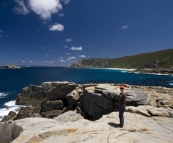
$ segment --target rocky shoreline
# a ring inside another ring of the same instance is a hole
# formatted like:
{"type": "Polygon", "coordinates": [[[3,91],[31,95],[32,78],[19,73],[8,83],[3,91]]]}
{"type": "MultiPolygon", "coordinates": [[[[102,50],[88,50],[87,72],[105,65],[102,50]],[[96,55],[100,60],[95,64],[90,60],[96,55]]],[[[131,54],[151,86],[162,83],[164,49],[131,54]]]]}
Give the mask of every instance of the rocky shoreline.
{"type": "Polygon", "coordinates": [[[130,70],[128,70],[129,73],[133,73],[148,74],[160,74],[169,75],[173,76],[173,68],[169,69],[155,69],[146,68],[142,69],[130,70]]]}
{"type": "Polygon", "coordinates": [[[157,139],[156,134],[161,134],[160,130],[165,130],[165,134],[159,139],[169,142],[173,141],[173,136],[171,130],[173,133],[173,128],[169,128],[173,126],[173,88],[146,86],[135,86],[124,84],[127,97],[127,105],[125,115],[125,126],[122,130],[117,128],[115,123],[119,124],[118,113],[118,102],[120,90],[119,89],[120,84],[78,84],[71,82],[43,82],[41,86],[30,85],[30,86],[23,88],[22,93],[18,94],[16,101],[16,105],[24,105],[27,107],[22,107],[17,114],[15,112],[11,112],[3,118],[0,124],[0,134],[5,135],[0,141],[4,143],[13,141],[14,143],[25,142],[48,142],[52,142],[57,140],[60,142],[67,138],[66,142],[68,142],[68,138],[67,134],[73,135],[75,137],[82,133],[81,138],[70,138],[70,142],[93,142],[91,141],[99,142],[101,139],[106,140],[106,136],[110,143],[114,138],[123,141],[123,138],[117,136],[127,133],[128,138],[134,141],[140,140],[141,142],[146,136],[156,141],[157,139]],[[137,133],[141,136],[132,138],[133,133],[137,133]],[[93,139],[89,137],[88,132],[91,132],[90,136],[93,136],[93,139]],[[166,133],[168,133],[172,134],[168,138],[166,133]],[[150,136],[148,133],[154,134],[150,136]],[[5,136],[9,133],[9,137],[5,136]],[[106,132],[104,136],[102,135],[106,132]]]}

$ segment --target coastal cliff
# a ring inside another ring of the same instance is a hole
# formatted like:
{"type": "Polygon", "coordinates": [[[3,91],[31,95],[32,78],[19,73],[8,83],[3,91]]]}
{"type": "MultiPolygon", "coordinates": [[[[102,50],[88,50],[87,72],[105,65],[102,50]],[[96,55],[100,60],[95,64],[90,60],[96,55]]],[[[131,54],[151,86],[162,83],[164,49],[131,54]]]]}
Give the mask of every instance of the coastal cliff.
{"type": "Polygon", "coordinates": [[[74,63],[69,66],[71,68],[117,68],[136,69],[141,69],[146,68],[157,69],[161,69],[161,68],[165,69],[169,69],[173,68],[173,49],[166,49],[168,50],[163,50],[150,53],[144,53],[132,56],[127,56],[118,58],[110,59],[83,59],[74,63]]]}

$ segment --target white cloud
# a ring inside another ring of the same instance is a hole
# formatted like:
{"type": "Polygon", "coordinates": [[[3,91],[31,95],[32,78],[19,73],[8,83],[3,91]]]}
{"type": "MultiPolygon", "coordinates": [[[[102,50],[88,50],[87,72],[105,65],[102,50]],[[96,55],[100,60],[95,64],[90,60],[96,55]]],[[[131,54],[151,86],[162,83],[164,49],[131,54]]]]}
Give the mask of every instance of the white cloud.
{"type": "Polygon", "coordinates": [[[0,33],[3,33],[3,30],[0,30],[0,33]]]}
{"type": "Polygon", "coordinates": [[[52,31],[63,31],[64,30],[64,26],[60,24],[56,23],[50,27],[49,30],[52,31]]]}
{"type": "Polygon", "coordinates": [[[66,62],[66,60],[60,59],[60,62],[66,62]]]}
{"type": "Polygon", "coordinates": [[[65,4],[69,4],[71,1],[72,0],[60,0],[65,4]]]}
{"type": "Polygon", "coordinates": [[[49,52],[53,52],[55,51],[49,50],[49,52]]]}
{"type": "Polygon", "coordinates": [[[29,13],[30,11],[26,6],[25,1],[23,0],[14,0],[18,5],[19,6],[15,6],[14,9],[14,10],[17,14],[21,14],[25,15],[29,13]]]}
{"type": "Polygon", "coordinates": [[[0,37],[3,37],[1,34],[0,37]]]}
{"type": "Polygon", "coordinates": [[[60,18],[64,16],[64,14],[63,13],[59,13],[58,15],[60,18]]]}
{"type": "Polygon", "coordinates": [[[70,53],[66,53],[66,55],[70,55],[70,53]]]}
{"type": "Polygon", "coordinates": [[[121,28],[125,30],[126,29],[130,27],[128,26],[122,26],[121,28]]]}
{"type": "Polygon", "coordinates": [[[49,56],[49,54],[46,54],[46,56],[49,56]]]}
{"type": "Polygon", "coordinates": [[[26,61],[23,60],[22,62],[24,63],[26,61]]]}
{"type": "Polygon", "coordinates": [[[87,57],[84,55],[79,55],[79,57],[83,58],[87,57]]]}
{"type": "Polygon", "coordinates": [[[33,63],[33,61],[28,61],[31,63],[33,63]]]}
{"type": "Polygon", "coordinates": [[[51,15],[57,13],[61,10],[62,10],[62,6],[60,2],[60,0],[13,0],[19,5],[14,7],[14,10],[16,13],[25,15],[29,13],[31,10],[36,14],[40,16],[43,20],[49,20],[51,19],[51,15]]]}
{"type": "Polygon", "coordinates": [[[73,39],[72,38],[68,38],[64,41],[69,42],[73,41],[73,39]]]}
{"type": "Polygon", "coordinates": [[[61,10],[62,10],[62,6],[60,2],[60,0],[29,0],[28,3],[29,1],[29,6],[32,11],[33,11],[43,19],[46,20],[50,20],[51,18],[51,14],[59,13],[57,12],[61,10]]]}
{"type": "Polygon", "coordinates": [[[76,47],[74,46],[69,49],[71,50],[82,50],[82,47],[76,47]]]}
{"type": "Polygon", "coordinates": [[[64,46],[64,48],[68,48],[68,46],[64,46]]]}
{"type": "Polygon", "coordinates": [[[76,59],[76,57],[69,57],[68,60],[76,59]]]}
{"type": "Polygon", "coordinates": [[[92,45],[87,45],[90,47],[92,45]]]}

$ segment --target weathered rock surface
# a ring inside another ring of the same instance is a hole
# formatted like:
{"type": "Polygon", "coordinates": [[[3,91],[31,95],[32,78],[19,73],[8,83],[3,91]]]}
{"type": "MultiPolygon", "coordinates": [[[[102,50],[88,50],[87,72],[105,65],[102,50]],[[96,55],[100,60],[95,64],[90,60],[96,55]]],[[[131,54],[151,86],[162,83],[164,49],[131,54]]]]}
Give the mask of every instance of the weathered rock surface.
{"type": "Polygon", "coordinates": [[[42,86],[45,91],[47,91],[47,95],[50,100],[59,100],[65,98],[66,98],[67,94],[68,94],[76,88],[76,84],[75,83],[63,82],[46,82],[42,83],[42,86]]]}
{"type": "Polygon", "coordinates": [[[25,118],[36,117],[41,117],[39,113],[40,112],[40,108],[38,107],[33,108],[35,107],[23,107],[19,110],[19,114],[18,112],[16,119],[15,117],[16,120],[25,118]]]}
{"type": "MultiPolygon", "coordinates": [[[[83,119],[77,120],[69,120],[62,124],[61,120],[56,121],[52,119],[36,118],[29,118],[15,121],[7,126],[11,126],[12,124],[20,128],[22,130],[15,130],[15,132],[11,129],[5,128],[4,127],[2,131],[2,126],[8,123],[0,123],[0,133],[4,135],[1,139],[1,143],[8,143],[9,139],[11,139],[14,133],[18,135],[23,130],[19,137],[15,139],[12,143],[25,143],[29,142],[36,143],[42,143],[40,142],[48,143],[52,142],[61,143],[61,142],[66,143],[78,142],[80,143],[84,142],[88,143],[107,142],[111,143],[118,142],[123,142],[131,143],[135,142],[146,143],[150,142],[167,143],[172,143],[173,139],[173,121],[171,118],[161,117],[147,117],[137,114],[125,112],[124,117],[125,115],[125,123],[123,128],[119,128],[118,125],[119,121],[118,112],[112,112],[111,114],[105,115],[100,119],[96,121],[90,121],[83,119]],[[6,135],[8,132],[8,136],[6,135]]],[[[16,135],[13,139],[17,137],[16,135]]]]}
{"type": "MultiPolygon", "coordinates": [[[[114,111],[118,111],[118,103],[120,91],[119,84],[88,84],[78,85],[72,82],[60,82],[54,81],[56,82],[43,82],[41,86],[29,85],[31,86],[23,88],[23,92],[17,96],[16,104],[25,105],[31,105],[32,113],[29,112],[29,110],[25,112],[19,112],[18,116],[14,119],[19,119],[31,117],[38,117],[41,115],[46,118],[53,118],[57,116],[70,110],[72,110],[81,115],[86,119],[96,120],[100,118],[104,115],[114,111]],[[34,107],[37,106],[37,108],[34,107]]],[[[168,107],[173,109],[173,89],[169,88],[161,87],[133,86],[124,84],[125,88],[125,92],[127,96],[126,103],[127,107],[132,105],[139,108],[129,108],[128,112],[137,113],[148,117],[151,116],[156,116],[172,117],[172,110],[168,111],[168,107]],[[149,105],[156,107],[163,107],[161,108],[149,108],[149,105]],[[144,107],[139,107],[144,105],[148,107],[144,109],[144,107]]]]}
{"type": "Polygon", "coordinates": [[[54,101],[46,101],[46,102],[42,104],[42,111],[40,112],[45,112],[53,110],[63,110],[63,108],[64,106],[62,101],[60,100],[56,100],[54,101]]]}
{"type": "Polygon", "coordinates": [[[150,106],[137,106],[139,107],[128,106],[127,108],[126,106],[126,111],[128,112],[135,113],[143,115],[147,117],[153,116],[157,116],[168,117],[173,118],[173,110],[169,108],[170,109],[162,108],[158,108],[150,106]]]}
{"type": "Polygon", "coordinates": [[[44,92],[40,86],[29,85],[31,86],[23,88],[23,92],[19,94],[18,95],[16,99],[16,105],[31,105],[35,106],[36,104],[36,106],[41,103],[44,98],[46,97],[46,93],[44,92]]]}

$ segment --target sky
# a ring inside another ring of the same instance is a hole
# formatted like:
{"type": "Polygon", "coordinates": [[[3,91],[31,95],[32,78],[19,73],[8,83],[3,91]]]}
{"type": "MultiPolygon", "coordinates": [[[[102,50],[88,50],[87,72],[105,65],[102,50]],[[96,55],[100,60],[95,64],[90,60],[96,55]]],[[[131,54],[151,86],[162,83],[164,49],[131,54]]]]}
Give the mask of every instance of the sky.
{"type": "Polygon", "coordinates": [[[58,66],[66,66],[81,59],[92,58],[115,58],[149,52],[173,48],[173,0],[0,0],[0,65],[10,64],[21,65],[35,65],[58,66]]]}

